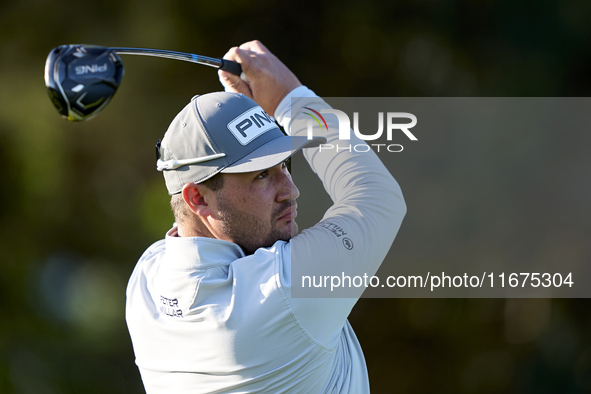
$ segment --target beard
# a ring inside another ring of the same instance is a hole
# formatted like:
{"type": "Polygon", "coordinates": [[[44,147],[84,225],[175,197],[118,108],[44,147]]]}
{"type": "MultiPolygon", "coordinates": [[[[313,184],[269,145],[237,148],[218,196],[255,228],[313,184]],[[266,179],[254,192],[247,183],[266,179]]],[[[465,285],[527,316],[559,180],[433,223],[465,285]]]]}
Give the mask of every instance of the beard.
{"type": "Polygon", "coordinates": [[[287,241],[297,234],[298,228],[294,220],[289,221],[282,230],[277,227],[277,220],[293,203],[293,201],[286,201],[280,204],[273,212],[269,221],[267,221],[253,213],[241,211],[218,196],[218,213],[221,224],[221,231],[226,238],[237,244],[244,250],[246,254],[253,254],[258,248],[265,247],[269,247],[279,240],[287,241]]]}

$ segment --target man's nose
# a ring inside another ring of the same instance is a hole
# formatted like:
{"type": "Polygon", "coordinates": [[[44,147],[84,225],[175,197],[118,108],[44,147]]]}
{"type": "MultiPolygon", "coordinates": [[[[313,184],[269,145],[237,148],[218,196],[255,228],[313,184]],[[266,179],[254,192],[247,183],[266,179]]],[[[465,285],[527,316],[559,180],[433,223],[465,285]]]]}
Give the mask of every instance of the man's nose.
{"type": "Polygon", "coordinates": [[[294,200],[299,197],[300,193],[293,180],[289,172],[285,169],[281,174],[281,187],[280,191],[277,195],[277,201],[279,202],[287,200],[294,200]]]}

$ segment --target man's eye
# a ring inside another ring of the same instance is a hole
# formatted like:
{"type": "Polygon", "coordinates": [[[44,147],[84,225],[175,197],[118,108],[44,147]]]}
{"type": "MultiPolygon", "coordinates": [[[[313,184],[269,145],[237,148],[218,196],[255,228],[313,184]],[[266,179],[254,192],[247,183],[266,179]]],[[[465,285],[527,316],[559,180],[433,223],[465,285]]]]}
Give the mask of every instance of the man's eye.
{"type": "Polygon", "coordinates": [[[265,171],[261,172],[261,173],[257,175],[256,179],[263,179],[268,176],[268,172],[266,171],[265,171]]]}

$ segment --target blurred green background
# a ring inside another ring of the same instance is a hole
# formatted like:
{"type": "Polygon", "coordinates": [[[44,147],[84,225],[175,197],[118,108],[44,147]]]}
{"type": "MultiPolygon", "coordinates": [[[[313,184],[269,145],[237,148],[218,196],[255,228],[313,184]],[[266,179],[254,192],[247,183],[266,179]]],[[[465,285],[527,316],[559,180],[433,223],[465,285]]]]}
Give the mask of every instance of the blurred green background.
{"type": "MultiPolygon", "coordinates": [[[[591,65],[591,2],[586,0],[542,1],[444,0],[284,2],[232,0],[225,2],[130,0],[87,2],[36,0],[3,0],[0,4],[0,167],[3,175],[0,197],[0,393],[143,393],[124,319],[125,285],[136,261],[147,246],[162,237],[173,221],[161,175],[155,169],[154,142],[162,136],[172,118],[193,95],[221,89],[214,69],[171,60],[124,56],[126,74],[117,94],[101,115],[87,123],[72,124],[61,119],[46,96],[42,67],[51,48],[68,43],[161,48],[221,57],[230,47],[252,39],[260,39],[297,74],[301,81],[323,96],[590,96],[591,80],[586,76],[591,65]]],[[[582,393],[591,391],[591,317],[588,300],[456,299],[361,299],[350,319],[365,350],[373,393],[582,393]]],[[[429,170],[398,169],[409,184],[429,175],[429,170]]],[[[569,258],[567,242],[562,252],[557,258],[569,258]]],[[[410,211],[405,225],[416,228],[410,211]]],[[[591,171],[581,179],[589,184],[591,171]]],[[[589,240],[589,232],[577,236],[589,240]]]]}

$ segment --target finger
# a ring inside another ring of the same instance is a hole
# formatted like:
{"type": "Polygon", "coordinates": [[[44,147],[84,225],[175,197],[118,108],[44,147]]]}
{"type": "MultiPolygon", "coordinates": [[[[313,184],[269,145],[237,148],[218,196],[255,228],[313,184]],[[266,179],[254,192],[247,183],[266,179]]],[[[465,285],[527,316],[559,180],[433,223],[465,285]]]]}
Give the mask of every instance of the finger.
{"type": "Polygon", "coordinates": [[[219,70],[218,73],[219,79],[224,87],[225,91],[230,92],[241,93],[251,98],[253,97],[252,92],[249,85],[242,79],[240,77],[233,74],[225,71],[219,70]]]}
{"type": "Polygon", "coordinates": [[[243,71],[247,72],[250,68],[252,61],[251,54],[249,51],[239,48],[234,48],[230,49],[231,54],[229,55],[233,58],[230,60],[233,60],[241,64],[243,71]]]}
{"type": "MultiPolygon", "coordinates": [[[[244,75],[248,74],[248,72],[251,68],[252,63],[251,52],[241,49],[237,47],[233,47],[225,54],[223,58],[227,60],[231,60],[240,64],[244,75]]],[[[242,79],[247,80],[246,77],[242,79]]]]}
{"type": "Polygon", "coordinates": [[[236,61],[237,58],[236,53],[236,49],[237,51],[238,47],[233,47],[228,50],[228,51],[223,57],[223,59],[229,60],[236,61]]]}
{"type": "Polygon", "coordinates": [[[240,49],[251,51],[257,53],[269,53],[269,50],[258,40],[253,40],[240,45],[240,49]]]}

